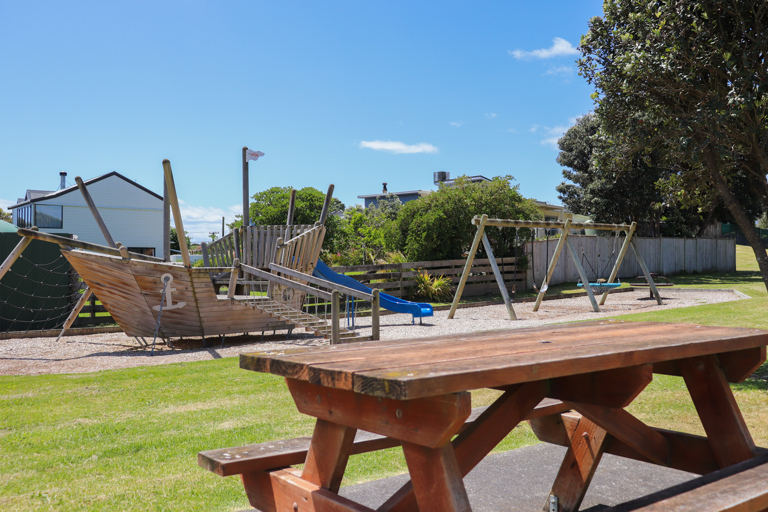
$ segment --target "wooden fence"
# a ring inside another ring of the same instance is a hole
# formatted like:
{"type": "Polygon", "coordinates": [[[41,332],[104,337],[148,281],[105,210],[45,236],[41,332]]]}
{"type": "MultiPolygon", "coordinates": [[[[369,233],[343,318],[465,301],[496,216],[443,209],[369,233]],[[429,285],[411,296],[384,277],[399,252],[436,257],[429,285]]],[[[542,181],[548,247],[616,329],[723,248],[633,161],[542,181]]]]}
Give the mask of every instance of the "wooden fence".
{"type": "MultiPolygon", "coordinates": [[[[735,272],[736,268],[734,239],[722,238],[660,238],[636,238],[636,245],[650,271],[668,277],[682,273],[735,272]]],[[[600,278],[608,278],[625,237],[585,236],[568,235],[574,247],[589,279],[600,278]]],[[[554,238],[549,241],[548,248],[546,241],[538,241],[526,244],[526,253],[531,261],[527,274],[527,283],[541,285],[559,239],[554,238]]],[[[567,249],[563,249],[549,284],[557,284],[569,282],[577,282],[579,278],[577,270],[567,249]]],[[[624,280],[633,279],[642,274],[641,270],[633,251],[629,248],[619,270],[618,278],[624,280]]]]}
{"type": "MultiPolygon", "coordinates": [[[[399,297],[407,296],[409,288],[415,285],[414,278],[421,268],[432,276],[441,275],[450,278],[453,285],[457,285],[467,259],[455,259],[457,260],[431,261],[375,265],[361,265],[332,267],[338,273],[344,273],[371,288],[377,288],[388,294],[399,297]]],[[[465,296],[480,295],[499,292],[489,259],[475,259],[463,295],[465,296]]],[[[515,258],[497,258],[496,260],[508,289],[512,289],[515,284],[520,291],[526,287],[525,273],[520,271],[515,272],[515,258]]]]}

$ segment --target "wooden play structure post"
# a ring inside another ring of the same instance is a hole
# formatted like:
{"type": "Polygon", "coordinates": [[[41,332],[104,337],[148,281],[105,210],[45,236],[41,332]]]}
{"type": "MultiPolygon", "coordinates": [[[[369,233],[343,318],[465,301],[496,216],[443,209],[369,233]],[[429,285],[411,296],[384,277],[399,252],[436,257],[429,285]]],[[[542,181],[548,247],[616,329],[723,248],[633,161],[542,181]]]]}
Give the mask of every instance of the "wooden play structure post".
{"type": "Polygon", "coordinates": [[[250,225],[249,218],[249,164],[247,158],[248,147],[242,147],[242,183],[243,213],[242,224],[245,228],[250,225]]]}
{"type": "MultiPolygon", "coordinates": [[[[484,213],[477,224],[477,231],[468,255],[466,263],[452,303],[451,308],[447,317],[449,319],[453,318],[469,275],[475,255],[483,236],[485,225],[488,219],[489,218],[484,213]]],[[[472,221],[474,223],[478,216],[475,216],[472,221]]]]}
{"type": "Polygon", "coordinates": [[[596,300],[585,271],[571,242],[564,233],[561,238],[564,238],[577,270],[577,271],[586,291],[591,304],[595,312],[599,312],[599,307],[596,300]]]}
{"type": "Polygon", "coordinates": [[[497,283],[505,304],[510,320],[517,320],[515,312],[511,304],[504,280],[503,276],[499,269],[489,241],[485,232],[483,232],[482,237],[483,245],[490,262],[497,283]]]}
{"type": "Polygon", "coordinates": [[[321,225],[324,225],[327,217],[329,213],[331,200],[333,195],[334,188],[334,184],[330,184],[328,188],[326,196],[324,202],[319,221],[321,225]]]}
{"type": "Polygon", "coordinates": [[[286,225],[290,227],[293,223],[295,204],[296,190],[292,188],[290,194],[288,211],[286,225]]]}
{"type": "Polygon", "coordinates": [[[371,302],[372,316],[372,331],[371,340],[380,340],[380,322],[379,318],[380,308],[380,289],[373,289],[372,294],[373,298],[371,302]]]}
{"type": "Polygon", "coordinates": [[[231,299],[235,299],[235,294],[237,283],[238,276],[240,268],[240,258],[234,258],[232,269],[230,273],[230,278],[228,286],[227,298],[231,299]]]}
{"type": "Polygon", "coordinates": [[[163,189],[163,256],[164,254],[163,260],[167,262],[171,261],[170,254],[170,204],[168,196],[168,190],[167,185],[164,180],[163,189]]]}
{"type": "Polygon", "coordinates": [[[77,185],[85,201],[98,225],[98,226],[106,240],[108,246],[115,248],[117,248],[117,246],[92,199],[92,198],[87,190],[81,177],[77,176],[75,179],[77,185]]]}
{"type": "MultiPolygon", "coordinates": [[[[562,228],[562,232],[551,261],[548,268],[547,273],[537,296],[533,310],[534,312],[538,310],[545,294],[548,288],[548,283],[555,269],[556,264],[568,234],[571,221],[571,219],[566,219],[565,223],[562,228]]],[[[584,281],[586,286],[588,282],[584,281]]]]}
{"type": "Polygon", "coordinates": [[[647,267],[638,250],[634,240],[630,240],[630,244],[645,276],[651,290],[653,294],[656,299],[658,305],[662,305],[662,300],[649,271],[647,267]]]}
{"type": "Polygon", "coordinates": [[[180,209],[172,172],[171,164],[168,159],[164,159],[162,163],[164,171],[165,181],[168,188],[169,198],[175,223],[184,266],[190,269],[191,263],[189,252],[186,243],[186,236],[181,216],[180,209]]]}
{"type": "Polygon", "coordinates": [[[332,329],[331,344],[335,344],[339,343],[339,324],[340,308],[339,304],[340,294],[339,290],[333,289],[331,295],[331,303],[332,319],[331,323],[332,329]]]}
{"type": "MultiPolygon", "coordinates": [[[[626,237],[618,255],[608,280],[609,284],[613,282],[617,275],[621,264],[629,246],[637,226],[636,222],[633,221],[629,229],[625,231],[626,237]]],[[[605,302],[608,295],[608,289],[602,295],[599,305],[604,305],[605,302]]]]}

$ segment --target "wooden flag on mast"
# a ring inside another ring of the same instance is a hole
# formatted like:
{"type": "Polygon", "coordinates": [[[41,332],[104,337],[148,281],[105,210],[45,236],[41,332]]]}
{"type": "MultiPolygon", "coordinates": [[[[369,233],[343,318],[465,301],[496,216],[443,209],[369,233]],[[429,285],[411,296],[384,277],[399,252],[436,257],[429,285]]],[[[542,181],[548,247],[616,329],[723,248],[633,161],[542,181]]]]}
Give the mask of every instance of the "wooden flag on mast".
{"type": "Polygon", "coordinates": [[[256,151],[248,149],[246,152],[246,162],[252,160],[256,161],[259,157],[264,156],[264,153],[260,151],[256,151]]]}

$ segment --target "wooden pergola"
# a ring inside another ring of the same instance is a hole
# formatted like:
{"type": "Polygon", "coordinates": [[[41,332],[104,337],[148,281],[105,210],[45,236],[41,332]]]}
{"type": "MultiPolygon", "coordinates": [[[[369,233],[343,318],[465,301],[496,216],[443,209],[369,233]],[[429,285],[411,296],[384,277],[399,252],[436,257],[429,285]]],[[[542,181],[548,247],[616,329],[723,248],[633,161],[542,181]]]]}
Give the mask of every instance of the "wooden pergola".
{"type": "Polygon", "coordinates": [[[637,247],[633,237],[637,224],[582,223],[572,222],[570,218],[564,221],[537,221],[506,219],[490,219],[485,215],[473,217],[471,222],[477,229],[448,317],[453,318],[459,302],[478,248],[481,241],[487,254],[511,321],[517,318],[508,295],[502,274],[499,270],[489,241],[484,231],[486,227],[560,229],[562,233],[548,267],[546,275],[539,290],[533,310],[538,311],[563,247],[567,247],[595,312],[600,312],[599,306],[604,304],[608,295],[608,290],[602,293],[599,303],[595,297],[575,249],[569,239],[570,229],[588,229],[608,231],[624,231],[626,236],[607,282],[609,284],[614,281],[627,250],[631,247],[646,278],[650,288],[658,304],[662,305],[662,300],[649,271],[637,247]]]}

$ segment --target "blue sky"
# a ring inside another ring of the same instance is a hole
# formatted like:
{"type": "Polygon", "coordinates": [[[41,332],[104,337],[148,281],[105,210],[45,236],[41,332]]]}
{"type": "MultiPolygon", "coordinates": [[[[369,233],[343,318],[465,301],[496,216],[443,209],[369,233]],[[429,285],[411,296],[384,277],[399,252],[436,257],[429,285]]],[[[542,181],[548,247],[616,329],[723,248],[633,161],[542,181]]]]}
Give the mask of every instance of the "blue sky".
{"type": "Polygon", "coordinates": [[[86,179],[115,170],[162,194],[162,159],[171,159],[186,228],[198,242],[241,210],[241,148],[245,145],[266,155],[250,165],[250,194],[273,186],[314,187],[323,191],[334,182],[336,196],[347,205],[360,202],[357,195],[377,193],[386,181],[390,192],[433,188],[433,171],[491,177],[512,174],[524,195],[557,204],[556,185],[562,181],[555,140],[578,118],[592,109],[591,89],[576,72],[576,47],[589,19],[603,13],[600,1],[398,2],[393,1],[265,2],[201,1],[51,2],[0,0],[0,177],[0,207],[7,208],[29,188],[56,190],[60,171],[86,179]]]}

